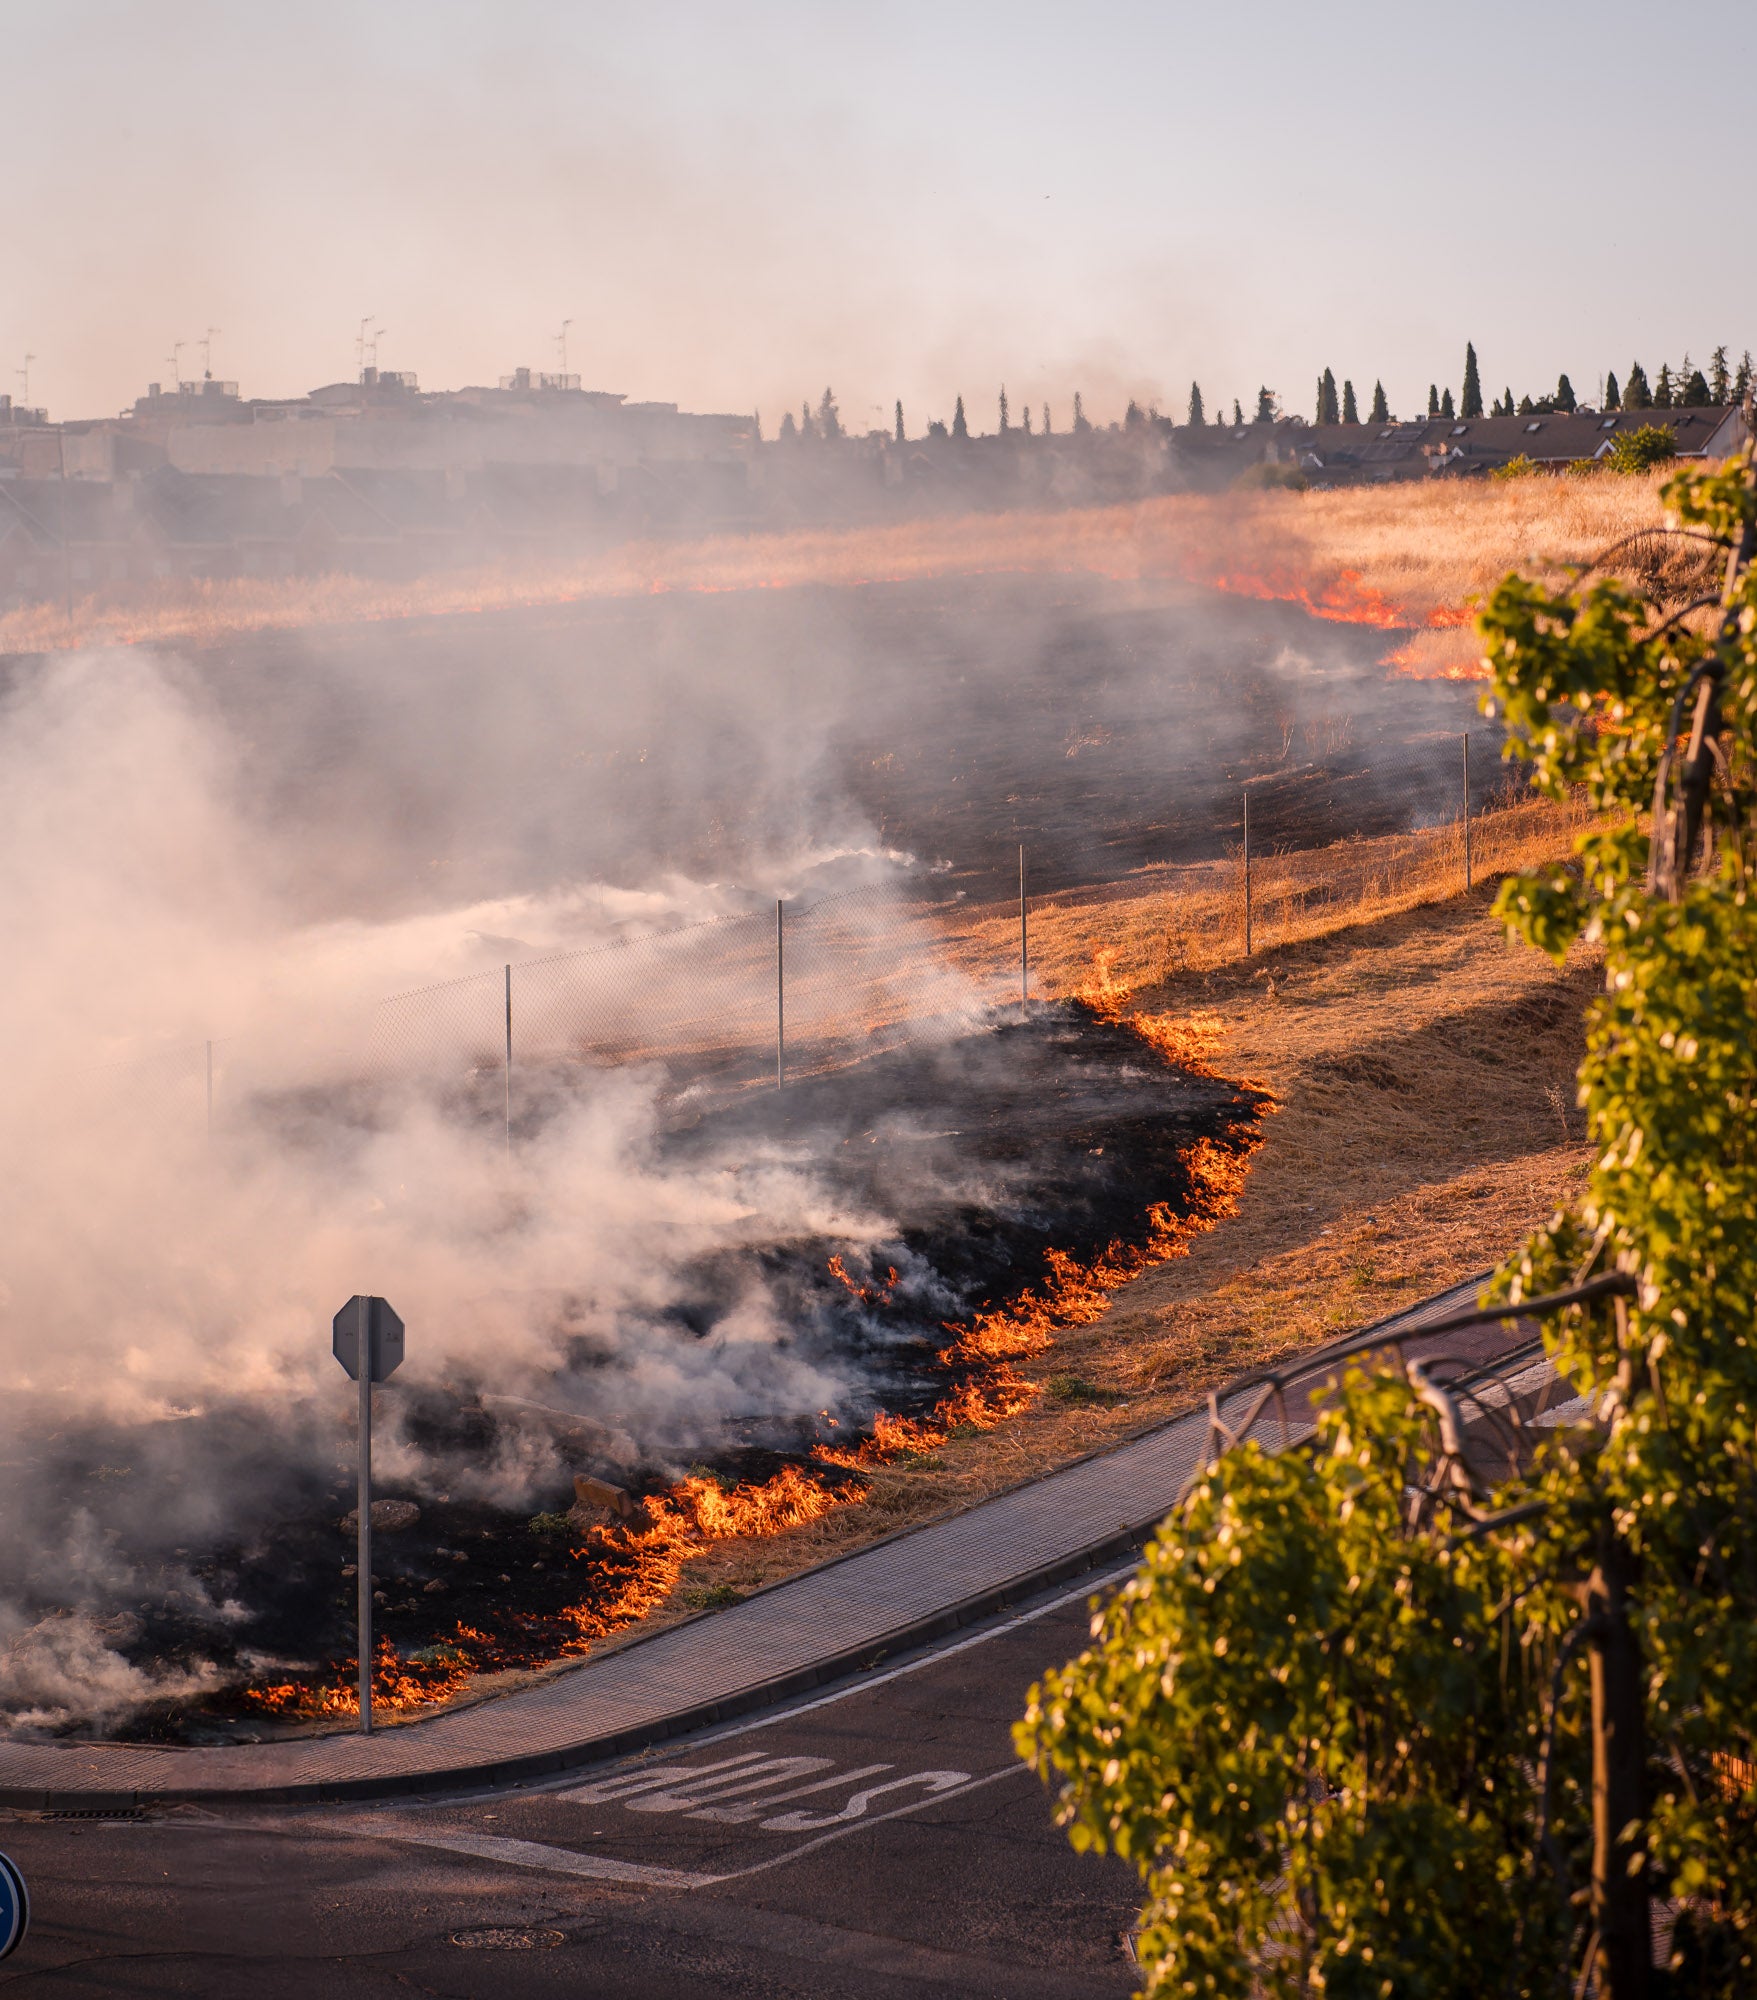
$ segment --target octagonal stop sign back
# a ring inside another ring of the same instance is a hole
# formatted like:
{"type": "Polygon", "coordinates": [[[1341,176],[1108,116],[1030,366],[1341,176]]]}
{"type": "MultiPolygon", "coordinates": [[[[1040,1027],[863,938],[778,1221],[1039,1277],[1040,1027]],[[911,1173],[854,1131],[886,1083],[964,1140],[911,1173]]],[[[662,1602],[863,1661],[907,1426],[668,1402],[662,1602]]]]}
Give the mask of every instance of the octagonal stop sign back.
{"type": "Polygon", "coordinates": [[[333,1352],[351,1379],[359,1380],[362,1331],[366,1335],[371,1361],[369,1380],[382,1383],[396,1370],[404,1356],[404,1324],[384,1298],[356,1296],[336,1314],[333,1324],[333,1352]]]}

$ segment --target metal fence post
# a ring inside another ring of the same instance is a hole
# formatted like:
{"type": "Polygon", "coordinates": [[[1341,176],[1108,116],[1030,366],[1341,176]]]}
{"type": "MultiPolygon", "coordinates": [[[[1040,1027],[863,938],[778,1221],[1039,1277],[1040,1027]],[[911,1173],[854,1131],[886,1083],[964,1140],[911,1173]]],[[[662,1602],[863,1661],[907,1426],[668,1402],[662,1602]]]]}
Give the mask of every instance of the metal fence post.
{"type": "Polygon", "coordinates": [[[1470,772],[1470,734],[1466,730],[1462,735],[1462,822],[1465,889],[1468,893],[1472,887],[1470,772]]]}
{"type": "Polygon", "coordinates": [[[506,1153],[509,1163],[512,1155],[511,1105],[512,1025],[512,1005],[511,964],[505,965],[505,1037],[504,1060],[504,1105],[506,1153]]]}
{"type": "Polygon", "coordinates": [[[776,965],[776,1082],[778,1090],[785,1085],[785,986],[784,963],[784,901],[778,898],[776,902],[776,929],[775,933],[776,965]]]}
{"type": "Polygon", "coordinates": [[[1249,794],[1248,785],[1243,790],[1243,854],[1244,876],[1244,954],[1247,958],[1253,954],[1253,922],[1249,811],[1249,794]]]}
{"type": "Polygon", "coordinates": [[[1020,955],[1020,1005],[1022,1022],[1028,1018],[1028,952],[1026,852],[1022,844],[1019,849],[1019,933],[1020,955]]]}

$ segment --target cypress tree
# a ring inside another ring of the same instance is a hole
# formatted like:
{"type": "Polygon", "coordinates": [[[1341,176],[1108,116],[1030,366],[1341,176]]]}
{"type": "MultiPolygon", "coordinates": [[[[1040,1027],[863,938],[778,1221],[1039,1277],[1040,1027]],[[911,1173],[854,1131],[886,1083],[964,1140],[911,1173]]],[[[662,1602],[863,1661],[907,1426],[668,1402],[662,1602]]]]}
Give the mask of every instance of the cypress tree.
{"type": "Polygon", "coordinates": [[[1342,411],[1341,422],[1350,425],[1358,425],[1360,421],[1355,391],[1351,380],[1345,379],[1343,386],[1342,411]]]}
{"type": "Polygon", "coordinates": [[[1376,379],[1370,413],[1370,422],[1383,423],[1390,421],[1386,395],[1383,389],[1382,382],[1376,379]]]}
{"type": "Polygon", "coordinates": [[[1613,370],[1605,377],[1603,404],[1606,413],[1616,412],[1621,406],[1621,393],[1616,375],[1613,370]]]}
{"type": "Polygon", "coordinates": [[[1647,378],[1641,364],[1636,360],[1631,363],[1625,387],[1622,392],[1620,407],[1626,411],[1637,411],[1653,407],[1653,400],[1647,378]]]}
{"type": "Polygon", "coordinates": [[[1741,405],[1757,379],[1757,369],[1749,350],[1745,350],[1733,380],[1730,393],[1732,402],[1741,405]]]}
{"type": "Polygon", "coordinates": [[[1480,418],[1483,414],[1483,405],[1477,358],[1473,344],[1467,341],[1466,357],[1458,415],[1464,419],[1480,418]]]}
{"type": "Polygon", "coordinates": [[[967,420],[962,397],[957,396],[951,436],[957,440],[967,440],[969,436],[967,420]]]}
{"type": "Polygon", "coordinates": [[[899,398],[895,405],[895,440],[898,445],[906,444],[906,436],[903,406],[899,398]]]}
{"type": "Polygon", "coordinates": [[[1046,438],[1052,434],[1050,405],[1046,401],[1041,407],[1041,427],[1042,433],[1046,438]]]}
{"type": "Polygon", "coordinates": [[[1320,422],[1327,425],[1337,425],[1341,420],[1336,384],[1333,372],[1328,367],[1324,370],[1320,385],[1320,422]]]}
{"type": "Polygon", "coordinates": [[[1652,407],[1664,409],[1672,407],[1674,400],[1674,388],[1672,372],[1668,363],[1662,363],[1653,388],[1652,407]]]}
{"type": "Polygon", "coordinates": [[[799,429],[801,439],[812,439],[816,434],[809,399],[803,403],[799,429]]]}
{"type": "Polygon", "coordinates": [[[1431,383],[1428,395],[1427,413],[1430,418],[1437,418],[1440,414],[1440,405],[1437,385],[1431,383]]]}
{"type": "Polygon", "coordinates": [[[1509,416],[1515,414],[1515,404],[1511,393],[1510,386],[1504,388],[1503,397],[1503,414],[1509,416]]]}
{"type": "Polygon", "coordinates": [[[1004,384],[1000,386],[998,407],[999,413],[999,433],[1004,436],[1009,430],[1009,406],[1004,384]]]}
{"type": "Polygon", "coordinates": [[[1029,402],[1022,409],[1022,427],[1024,435],[1028,437],[1032,434],[1032,415],[1029,402]]]}
{"type": "Polygon", "coordinates": [[[1722,344],[1713,349],[1708,382],[1711,403],[1716,406],[1724,406],[1729,400],[1730,376],[1727,345],[1722,344]]]}
{"type": "Polygon", "coordinates": [[[1712,399],[1709,383],[1702,370],[1696,368],[1690,374],[1677,399],[1681,406],[1694,408],[1707,407],[1712,399]]]}
{"type": "Polygon", "coordinates": [[[819,433],[824,440],[833,442],[843,435],[838,409],[831,389],[826,386],[821,399],[817,417],[819,433]]]}
{"type": "Polygon", "coordinates": [[[796,441],[798,434],[797,424],[790,409],[784,416],[779,430],[779,441],[785,444],[796,441]]]}
{"type": "Polygon", "coordinates": [[[1260,386],[1255,415],[1252,422],[1259,424],[1270,424],[1275,420],[1275,393],[1266,387],[1260,386]]]}
{"type": "Polygon", "coordinates": [[[1452,392],[1448,386],[1442,394],[1439,414],[1443,419],[1452,420],[1456,414],[1453,403],[1452,392]]]}
{"type": "Polygon", "coordinates": [[[1124,422],[1124,429],[1132,432],[1142,429],[1146,423],[1146,416],[1134,398],[1131,397],[1126,408],[1124,422]]]}
{"type": "Polygon", "coordinates": [[[1073,401],[1073,429],[1076,434],[1088,432],[1091,428],[1090,424],[1084,413],[1082,394],[1076,390],[1073,401]]]}
{"type": "Polygon", "coordinates": [[[1188,409],[1188,422],[1191,427],[1203,426],[1206,422],[1204,404],[1199,384],[1193,381],[1191,386],[1188,409]]]}
{"type": "Polygon", "coordinates": [[[1236,397],[1233,401],[1231,422],[1234,427],[1242,427],[1244,420],[1240,403],[1236,397]]]}
{"type": "Polygon", "coordinates": [[[1554,407],[1558,412],[1573,413],[1577,408],[1577,400],[1567,374],[1559,375],[1556,393],[1553,400],[1554,407]]]}
{"type": "Polygon", "coordinates": [[[1528,394],[1520,399],[1517,412],[1521,416],[1529,416],[1535,413],[1535,406],[1531,397],[1528,394]]]}
{"type": "Polygon", "coordinates": [[[1317,377],[1314,419],[1314,424],[1321,426],[1325,421],[1325,405],[1324,382],[1323,375],[1317,377]]]}

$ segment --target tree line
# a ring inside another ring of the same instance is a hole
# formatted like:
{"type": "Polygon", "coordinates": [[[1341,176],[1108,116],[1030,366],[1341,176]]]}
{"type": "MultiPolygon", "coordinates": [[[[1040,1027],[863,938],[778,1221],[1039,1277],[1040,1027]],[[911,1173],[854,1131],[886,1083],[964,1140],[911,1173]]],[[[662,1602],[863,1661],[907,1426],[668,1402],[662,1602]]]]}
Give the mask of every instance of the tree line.
{"type": "MultiPolygon", "coordinates": [[[[1603,378],[1597,407],[1607,412],[1723,406],[1741,403],[1757,379],[1757,367],[1748,348],[1733,366],[1727,344],[1715,347],[1706,369],[1695,365],[1687,351],[1678,365],[1663,361],[1651,382],[1639,359],[1632,362],[1622,382],[1613,370],[1603,378]]],[[[1393,423],[1382,381],[1374,381],[1367,417],[1361,418],[1355,385],[1326,366],[1317,380],[1313,423],[1322,426],[1393,423]]],[[[1192,381],[1187,406],[1187,425],[1226,428],[1275,423],[1284,415],[1277,392],[1260,386],[1250,419],[1235,397],[1229,417],[1222,399],[1210,421],[1201,385],[1192,381]]],[[[1455,401],[1451,387],[1430,383],[1426,411],[1429,420],[1474,419],[1485,415],[1480,369],[1473,343],[1467,342],[1461,387],[1455,401]]],[[[832,389],[826,387],[816,405],[807,397],[797,418],[789,410],[778,429],[781,443],[834,442],[847,436],[832,389]]],[[[1552,392],[1515,398],[1509,386],[1486,409],[1489,417],[1574,413],[1581,404],[1565,371],[1552,392]]],[[[1027,402],[1015,417],[1004,383],[999,390],[997,435],[1054,436],[1051,406],[1043,402],[1035,415],[1027,402]]],[[[971,434],[963,397],[957,396],[951,421],[931,420],[924,434],[929,439],[967,440],[971,434]]],[[[1121,424],[1125,431],[1170,427],[1156,407],[1130,400],[1121,424]]],[[[1078,436],[1094,430],[1078,391],[1072,400],[1071,434],[1078,436]]],[[[910,440],[901,399],[894,407],[893,441],[900,446],[910,440]]]]}

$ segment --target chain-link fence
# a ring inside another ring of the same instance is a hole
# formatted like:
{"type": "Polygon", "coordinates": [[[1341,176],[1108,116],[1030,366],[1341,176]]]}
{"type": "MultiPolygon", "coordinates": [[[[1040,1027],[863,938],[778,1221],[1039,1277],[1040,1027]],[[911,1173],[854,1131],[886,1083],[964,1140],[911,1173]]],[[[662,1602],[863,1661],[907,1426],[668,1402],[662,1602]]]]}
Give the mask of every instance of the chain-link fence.
{"type": "MultiPolygon", "coordinates": [[[[518,961],[384,999],[372,1011],[367,1031],[325,1061],[331,1081],[492,1080],[511,1126],[515,1079],[568,1066],[661,1065],[672,1088],[739,1089],[824,1073],[917,1040],[949,1038],[1031,997],[1080,989],[1100,953],[1131,984],[1262,953],[1349,922],[1458,892],[1476,879],[1556,853],[1579,814],[1537,799],[1493,762],[1489,738],[1452,735],[1256,775],[1177,819],[1181,859],[1045,898],[1028,896],[1030,851],[1022,847],[1019,896],[997,904],[902,879],[518,961]]],[[[181,1118],[208,1120],[267,1071],[237,1042],[180,1046],[99,1074],[154,1102],[175,1100],[181,1118]]]]}

